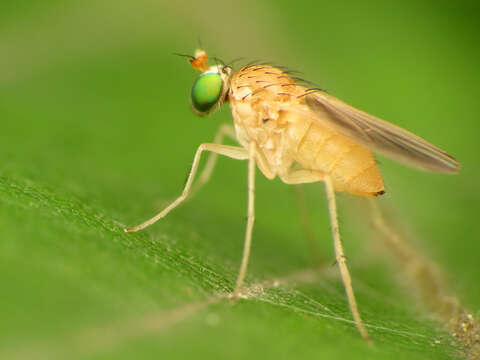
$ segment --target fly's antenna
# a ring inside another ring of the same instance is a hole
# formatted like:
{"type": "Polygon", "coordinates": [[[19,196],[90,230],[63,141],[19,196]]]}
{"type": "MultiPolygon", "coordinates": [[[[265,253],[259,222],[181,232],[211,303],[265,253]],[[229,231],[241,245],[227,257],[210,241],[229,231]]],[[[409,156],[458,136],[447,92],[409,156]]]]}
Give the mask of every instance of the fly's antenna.
{"type": "Polygon", "coordinates": [[[189,61],[192,67],[203,72],[207,70],[208,68],[208,62],[206,52],[203,50],[197,49],[195,52],[195,56],[185,54],[175,53],[173,54],[175,55],[189,58],[189,61]]]}
{"type": "Polygon", "coordinates": [[[208,61],[207,56],[205,51],[200,49],[195,50],[195,54],[194,58],[190,60],[190,63],[193,68],[199,70],[203,72],[207,70],[208,68],[208,61]]]}
{"type": "Polygon", "coordinates": [[[191,55],[178,53],[174,53],[172,54],[178,56],[182,57],[186,57],[190,59],[191,60],[195,59],[195,57],[191,55]]]}

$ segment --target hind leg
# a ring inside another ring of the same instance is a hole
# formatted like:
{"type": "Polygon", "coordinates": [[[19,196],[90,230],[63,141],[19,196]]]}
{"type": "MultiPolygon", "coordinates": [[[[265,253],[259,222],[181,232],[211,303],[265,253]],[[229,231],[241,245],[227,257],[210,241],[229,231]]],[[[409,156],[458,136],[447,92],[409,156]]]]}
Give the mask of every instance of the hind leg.
{"type": "Polygon", "coordinates": [[[354,293],[351,278],[348,269],[341,241],[338,222],[334,188],[330,177],[324,173],[312,170],[300,169],[291,172],[285,175],[281,176],[282,181],[288,184],[293,184],[310,183],[320,181],[324,181],[326,191],[333,239],[336,258],[344,285],[351,312],[358,330],[364,339],[368,341],[371,341],[361,319],[354,293]]]}
{"type": "Polygon", "coordinates": [[[330,216],[331,226],[337,263],[338,263],[348,300],[350,309],[356,324],[357,328],[364,339],[370,342],[371,340],[364,326],[359,313],[351,281],[350,273],[349,273],[341,241],[338,222],[334,188],[331,179],[327,176],[324,180],[327,197],[330,216]]]}

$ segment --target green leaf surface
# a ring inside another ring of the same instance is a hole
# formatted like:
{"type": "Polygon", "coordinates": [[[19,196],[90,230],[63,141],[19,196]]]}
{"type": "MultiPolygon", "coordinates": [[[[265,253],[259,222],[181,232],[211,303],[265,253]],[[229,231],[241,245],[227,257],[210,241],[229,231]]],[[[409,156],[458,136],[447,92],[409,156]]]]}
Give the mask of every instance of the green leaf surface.
{"type": "Polygon", "coordinates": [[[246,162],[220,159],[211,181],[196,196],[150,228],[140,233],[124,233],[123,228],[147,219],[179,195],[198,144],[211,141],[221,123],[232,122],[228,106],[206,118],[196,117],[189,108],[189,92],[196,75],[184,59],[170,55],[174,52],[192,53],[199,36],[207,51],[228,61],[239,56],[272,60],[303,70],[307,77],[353,105],[405,127],[453,153],[463,163],[460,175],[450,176],[424,173],[381,159],[388,194],[378,201],[391,208],[425,258],[437,264],[454,296],[475,316],[480,304],[477,215],[479,210],[478,123],[478,28],[473,5],[406,2],[396,7],[383,3],[280,1],[228,3],[212,1],[197,2],[49,1],[16,2],[4,0],[0,8],[0,218],[0,358],[11,359],[208,359],[449,359],[475,356],[460,337],[454,338],[446,321],[430,311],[404,273],[373,241],[368,212],[352,206],[352,196],[339,194],[340,226],[360,311],[374,344],[366,344],[354,326],[334,258],[325,199],[321,185],[306,186],[306,202],[315,235],[314,254],[304,236],[294,188],[257,174],[256,221],[245,295],[235,303],[227,299],[236,278],[242,251],[246,209],[246,162]]]}

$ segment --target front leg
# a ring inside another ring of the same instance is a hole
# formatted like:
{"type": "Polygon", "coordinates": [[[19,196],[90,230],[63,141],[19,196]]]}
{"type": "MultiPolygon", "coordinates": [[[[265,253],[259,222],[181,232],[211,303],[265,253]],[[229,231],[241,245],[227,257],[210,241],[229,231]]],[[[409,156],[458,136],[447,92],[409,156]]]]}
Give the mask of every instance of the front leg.
{"type": "Polygon", "coordinates": [[[201,154],[205,151],[226,156],[238,160],[245,160],[249,158],[247,150],[241,147],[230,146],[218,144],[205,143],[198,146],[188,178],[182,194],[174,201],[162,211],[152,218],[141,224],[130,228],[126,228],[124,232],[133,232],[141,230],[151,225],[168,214],[172,210],[185,200],[189,194],[201,158],[201,154]]]}
{"type": "MultiPolygon", "coordinates": [[[[194,186],[191,192],[191,196],[195,194],[200,188],[208,182],[210,178],[216,163],[217,157],[217,153],[211,152],[208,157],[207,162],[205,166],[199,176],[197,181],[194,186]]],[[[214,143],[218,144],[222,144],[225,137],[232,138],[230,139],[236,140],[235,131],[232,125],[228,124],[222,124],[219,129],[214,139],[214,143]]]]}

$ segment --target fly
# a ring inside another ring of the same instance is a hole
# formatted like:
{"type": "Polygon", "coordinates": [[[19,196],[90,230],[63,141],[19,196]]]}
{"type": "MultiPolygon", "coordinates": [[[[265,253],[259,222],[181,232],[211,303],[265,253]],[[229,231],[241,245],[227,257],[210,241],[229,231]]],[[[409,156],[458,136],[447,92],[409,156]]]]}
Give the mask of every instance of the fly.
{"type": "Polygon", "coordinates": [[[240,293],[247,270],[255,213],[254,209],[255,171],[257,167],[269,180],[278,176],[285,184],[324,182],[326,191],[336,258],[347,295],[349,306],[358,329],[364,339],[370,339],[360,317],[340,237],[335,198],[335,192],[344,192],[363,197],[373,197],[384,193],[384,184],[372,151],[385,155],[407,165],[430,171],[445,173],[457,173],[460,166],[456,159],[431,143],[410,132],[355,108],[319,89],[305,87],[283,70],[266,64],[249,64],[234,72],[230,66],[222,64],[209,67],[205,51],[197,50],[194,56],[189,56],[192,67],[202,72],[193,85],[191,91],[191,103],[193,111],[200,116],[208,115],[227,101],[230,105],[233,117],[233,126],[224,124],[220,128],[213,143],[205,143],[198,146],[184,190],[178,198],[154,217],[137,226],[125,229],[128,233],[146,228],[165,216],[190,195],[202,153],[210,152],[209,158],[196,184],[197,188],[208,181],[214,167],[217,155],[248,161],[248,212],[243,254],[232,298],[236,299],[240,293]],[[226,136],[238,141],[240,147],[221,144],[226,136]]]}

